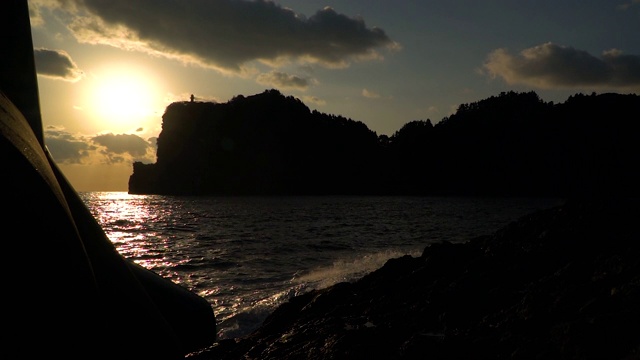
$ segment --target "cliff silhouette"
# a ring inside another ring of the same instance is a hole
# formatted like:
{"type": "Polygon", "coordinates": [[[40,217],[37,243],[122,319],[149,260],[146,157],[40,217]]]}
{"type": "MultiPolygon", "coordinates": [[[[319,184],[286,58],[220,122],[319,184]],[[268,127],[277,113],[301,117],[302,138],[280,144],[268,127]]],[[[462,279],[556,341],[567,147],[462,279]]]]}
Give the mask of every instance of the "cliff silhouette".
{"type": "Polygon", "coordinates": [[[250,96],[239,95],[225,103],[199,102],[178,102],[170,104],[163,115],[163,127],[157,143],[157,161],[153,164],[134,163],[129,183],[129,194],[211,195],[432,195],[581,197],[585,196],[638,195],[639,173],[634,169],[640,158],[640,96],[615,94],[575,94],[562,103],[545,102],[534,92],[504,92],[477,102],[460,105],[456,113],[434,124],[429,120],[412,120],[390,136],[378,135],[363,123],[339,116],[312,111],[298,99],[272,89],[250,96]]]}

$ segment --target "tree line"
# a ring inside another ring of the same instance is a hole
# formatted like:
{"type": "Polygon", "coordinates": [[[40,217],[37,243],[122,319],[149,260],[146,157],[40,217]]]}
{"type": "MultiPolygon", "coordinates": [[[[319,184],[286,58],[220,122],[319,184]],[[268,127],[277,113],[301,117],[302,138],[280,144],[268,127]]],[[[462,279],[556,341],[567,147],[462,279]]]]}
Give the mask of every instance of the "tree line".
{"type": "Polygon", "coordinates": [[[170,104],[163,115],[163,129],[158,139],[157,160],[154,164],[134,163],[128,192],[142,194],[224,195],[400,195],[443,196],[575,196],[636,195],[640,149],[640,97],[636,95],[606,94],[575,94],[562,103],[545,102],[534,92],[504,92],[476,102],[460,105],[455,113],[434,125],[430,119],[410,121],[390,136],[377,134],[363,123],[340,116],[311,111],[300,100],[272,89],[252,96],[238,95],[226,103],[196,102],[178,102],[170,104]]]}

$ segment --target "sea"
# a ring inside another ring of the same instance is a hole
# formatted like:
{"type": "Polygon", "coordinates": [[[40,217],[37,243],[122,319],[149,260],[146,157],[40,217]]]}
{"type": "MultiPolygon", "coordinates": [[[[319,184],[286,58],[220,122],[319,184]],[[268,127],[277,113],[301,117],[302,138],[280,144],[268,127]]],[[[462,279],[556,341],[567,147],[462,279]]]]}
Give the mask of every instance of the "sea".
{"type": "Polygon", "coordinates": [[[383,266],[387,260],[407,255],[419,256],[426,246],[443,241],[456,243],[468,241],[477,236],[491,234],[511,222],[530,213],[562,204],[562,199],[546,198],[420,197],[374,196],[245,197],[221,196],[202,197],[147,195],[133,195],[126,192],[79,192],[81,198],[121,255],[198,294],[211,304],[217,320],[218,340],[241,337],[258,328],[266,317],[278,306],[294,296],[342,282],[354,281],[383,266]]]}

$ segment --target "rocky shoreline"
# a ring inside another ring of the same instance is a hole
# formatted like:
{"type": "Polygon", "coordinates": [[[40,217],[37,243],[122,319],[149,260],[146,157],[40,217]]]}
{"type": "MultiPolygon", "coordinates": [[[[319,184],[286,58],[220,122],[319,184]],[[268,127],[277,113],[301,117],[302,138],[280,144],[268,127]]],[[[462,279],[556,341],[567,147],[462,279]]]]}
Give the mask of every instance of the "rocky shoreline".
{"type": "Polygon", "coordinates": [[[390,260],[381,268],[353,283],[342,283],[293,298],[274,311],[259,329],[246,337],[220,341],[207,348],[185,356],[191,360],[226,359],[477,359],[535,358],[556,359],[640,359],[640,235],[638,198],[603,198],[569,201],[564,205],[528,215],[489,236],[478,237],[462,244],[442,243],[428,246],[420,257],[407,256],[390,260]]]}

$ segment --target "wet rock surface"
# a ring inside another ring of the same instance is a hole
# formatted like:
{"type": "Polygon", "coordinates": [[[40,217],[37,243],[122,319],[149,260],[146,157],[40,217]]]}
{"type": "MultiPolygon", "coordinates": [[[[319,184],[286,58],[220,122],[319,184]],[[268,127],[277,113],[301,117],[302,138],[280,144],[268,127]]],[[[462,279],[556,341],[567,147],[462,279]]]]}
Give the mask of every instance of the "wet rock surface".
{"type": "Polygon", "coordinates": [[[515,358],[520,359],[640,359],[640,244],[639,209],[637,199],[607,199],[571,200],[562,206],[530,214],[489,236],[478,237],[461,244],[443,243],[427,246],[420,257],[407,256],[390,260],[381,268],[353,283],[343,283],[295,297],[275,310],[259,329],[246,337],[220,341],[212,346],[187,356],[190,360],[221,359],[493,359],[515,358]]]}

